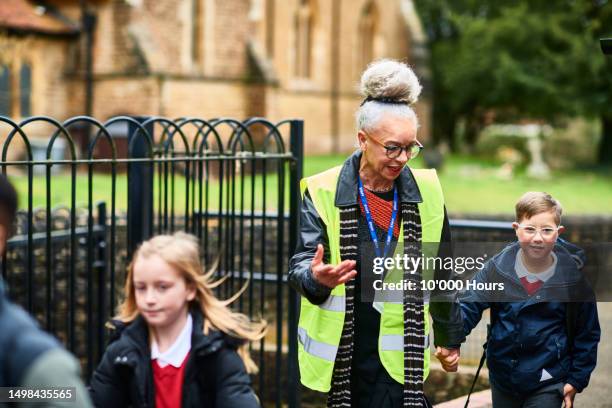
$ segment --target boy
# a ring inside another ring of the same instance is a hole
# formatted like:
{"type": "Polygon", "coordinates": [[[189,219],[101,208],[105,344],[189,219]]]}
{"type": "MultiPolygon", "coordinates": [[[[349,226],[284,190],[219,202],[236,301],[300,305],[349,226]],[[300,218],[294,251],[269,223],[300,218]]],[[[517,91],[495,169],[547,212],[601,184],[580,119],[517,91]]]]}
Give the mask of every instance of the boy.
{"type": "Polygon", "coordinates": [[[516,221],[513,225],[518,241],[508,246],[487,262],[474,278],[476,282],[490,282],[503,283],[503,293],[481,290],[468,290],[462,298],[461,306],[466,336],[477,325],[484,309],[491,308],[491,324],[487,347],[487,358],[494,408],[517,407],[560,408],[563,402],[567,408],[572,406],[575,395],[587,386],[591,373],[595,367],[600,331],[596,305],[592,291],[576,265],[582,265],[583,259],[577,262],[575,258],[582,256],[577,247],[557,239],[564,228],[560,223],[562,209],[560,203],[548,194],[541,192],[528,192],[522,196],[516,205],[516,221]],[[570,323],[573,330],[569,335],[570,323]]]}
{"type": "MultiPolygon", "coordinates": [[[[60,345],[53,337],[39,329],[33,319],[19,307],[9,302],[5,294],[3,281],[0,276],[0,387],[24,387],[28,390],[48,390],[55,387],[73,387],[74,397],[71,402],[47,401],[27,403],[20,403],[19,406],[53,407],[63,407],[70,406],[87,408],[91,406],[87,391],[79,376],[79,366],[77,361],[67,352],[60,345]]],[[[14,188],[4,176],[0,175],[0,255],[4,253],[15,219],[17,207],[17,196],[14,188]]]]}

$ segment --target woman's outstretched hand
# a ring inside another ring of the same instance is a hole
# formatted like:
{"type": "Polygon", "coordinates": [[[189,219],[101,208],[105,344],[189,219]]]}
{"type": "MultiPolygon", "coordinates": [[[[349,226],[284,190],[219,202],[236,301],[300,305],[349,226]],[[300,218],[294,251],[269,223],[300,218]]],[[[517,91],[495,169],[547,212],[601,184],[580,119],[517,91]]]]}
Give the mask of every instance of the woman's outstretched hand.
{"type": "Polygon", "coordinates": [[[341,284],[345,283],[356,276],[357,272],[355,269],[356,262],[352,260],[346,260],[337,265],[325,264],[323,261],[324,249],[322,244],[318,244],[314,258],[311,263],[311,270],[314,278],[323,285],[332,289],[341,284]]]}

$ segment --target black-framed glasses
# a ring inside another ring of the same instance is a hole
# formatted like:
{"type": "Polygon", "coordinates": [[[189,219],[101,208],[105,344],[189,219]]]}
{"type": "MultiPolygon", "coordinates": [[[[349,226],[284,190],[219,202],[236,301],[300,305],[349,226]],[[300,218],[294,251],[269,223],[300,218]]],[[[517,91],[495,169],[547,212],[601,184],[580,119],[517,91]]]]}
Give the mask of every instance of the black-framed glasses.
{"type": "Polygon", "coordinates": [[[386,145],[370,135],[366,132],[364,132],[369,138],[384,148],[387,157],[393,159],[397,158],[401,155],[402,151],[405,151],[409,160],[413,159],[418,156],[420,152],[424,147],[420,142],[416,141],[406,146],[396,145],[386,145]]]}

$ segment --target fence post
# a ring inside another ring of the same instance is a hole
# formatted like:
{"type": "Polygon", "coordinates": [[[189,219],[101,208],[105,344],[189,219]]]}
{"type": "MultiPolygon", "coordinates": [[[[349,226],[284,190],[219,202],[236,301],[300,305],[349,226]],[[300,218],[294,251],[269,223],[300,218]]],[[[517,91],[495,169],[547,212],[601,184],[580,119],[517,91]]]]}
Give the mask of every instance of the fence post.
{"type": "MultiPolygon", "coordinates": [[[[299,185],[303,171],[303,138],[304,120],[292,120],[290,123],[290,147],[293,158],[290,168],[290,203],[289,207],[290,211],[289,230],[289,259],[293,256],[297,243],[299,231],[299,208],[301,201],[301,195],[299,185]]],[[[299,408],[301,399],[297,351],[298,353],[297,337],[299,297],[294,289],[289,286],[288,295],[288,365],[289,391],[288,400],[289,408],[299,408]]]]}
{"type": "MultiPolygon", "coordinates": [[[[127,225],[128,255],[129,259],[140,243],[151,236],[153,231],[153,161],[154,157],[149,157],[146,138],[135,124],[128,121],[128,158],[150,158],[150,162],[128,163],[128,214],[127,225]],[[132,144],[132,139],[136,138],[135,142],[132,144]],[[129,146],[132,146],[130,151],[129,146]]],[[[141,124],[151,118],[145,116],[136,116],[132,117],[141,124]]],[[[148,124],[145,128],[153,139],[153,124],[148,124]]]]}
{"type": "MultiPolygon", "coordinates": [[[[94,271],[96,271],[98,281],[97,308],[97,348],[94,354],[94,360],[96,365],[100,360],[106,343],[105,338],[106,333],[105,322],[112,313],[114,305],[110,305],[110,313],[107,313],[106,290],[106,282],[107,258],[106,253],[107,249],[107,207],[106,202],[100,202],[97,204],[98,214],[97,225],[99,229],[98,233],[93,232],[96,237],[95,241],[97,252],[95,256],[94,271]]],[[[109,289],[114,291],[114,288],[109,289]]]]}

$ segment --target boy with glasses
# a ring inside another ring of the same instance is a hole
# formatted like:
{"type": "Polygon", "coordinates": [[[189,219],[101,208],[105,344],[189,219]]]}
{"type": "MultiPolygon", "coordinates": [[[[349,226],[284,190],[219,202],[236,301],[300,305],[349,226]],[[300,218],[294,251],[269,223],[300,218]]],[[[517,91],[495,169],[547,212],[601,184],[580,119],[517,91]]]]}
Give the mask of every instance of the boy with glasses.
{"type": "Polygon", "coordinates": [[[587,386],[591,373],[595,369],[600,330],[593,292],[579,269],[583,266],[583,252],[573,245],[558,239],[564,228],[560,225],[562,209],[560,203],[548,194],[541,192],[528,192],[522,196],[516,205],[516,221],[512,224],[518,240],[490,259],[474,278],[477,283],[503,283],[503,293],[483,290],[468,290],[462,298],[461,306],[466,336],[477,325],[484,309],[491,308],[491,322],[486,351],[494,408],[516,407],[559,408],[564,403],[567,408],[572,406],[575,395],[587,386]]]}

